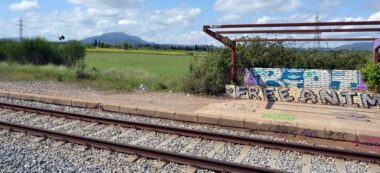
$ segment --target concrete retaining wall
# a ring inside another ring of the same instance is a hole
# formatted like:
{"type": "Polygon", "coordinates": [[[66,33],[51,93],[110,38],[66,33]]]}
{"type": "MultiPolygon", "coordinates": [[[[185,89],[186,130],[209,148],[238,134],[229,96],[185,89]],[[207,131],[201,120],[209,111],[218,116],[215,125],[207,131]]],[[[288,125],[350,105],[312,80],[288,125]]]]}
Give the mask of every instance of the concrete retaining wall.
{"type": "Polygon", "coordinates": [[[246,69],[246,73],[245,80],[246,85],[255,85],[271,87],[276,87],[297,88],[301,89],[305,88],[312,89],[320,89],[343,90],[351,90],[366,91],[368,88],[362,79],[360,72],[356,70],[329,70],[307,69],[298,69],[276,68],[251,68],[250,70],[246,69]]]}

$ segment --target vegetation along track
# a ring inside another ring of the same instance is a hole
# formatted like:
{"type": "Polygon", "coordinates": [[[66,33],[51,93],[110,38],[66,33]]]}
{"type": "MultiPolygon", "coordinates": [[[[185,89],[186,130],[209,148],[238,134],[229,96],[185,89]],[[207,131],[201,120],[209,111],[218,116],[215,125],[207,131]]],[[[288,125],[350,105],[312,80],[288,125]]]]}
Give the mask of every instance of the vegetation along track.
{"type": "Polygon", "coordinates": [[[0,103],[0,107],[4,108],[0,111],[0,127],[31,134],[84,145],[89,145],[94,147],[143,156],[156,159],[161,159],[172,162],[182,164],[219,171],[244,172],[274,172],[278,171],[301,172],[307,172],[316,169],[312,162],[319,162],[318,160],[329,160],[328,156],[336,158],[335,164],[332,169],[338,170],[343,169],[347,170],[350,164],[341,159],[350,160],[350,163],[358,163],[362,161],[371,162],[374,170],[377,171],[378,165],[380,158],[379,154],[329,148],[325,147],[261,139],[195,130],[121,120],[102,117],[98,117],[81,114],[50,110],[27,106],[17,105],[6,103],[0,103]],[[292,160],[292,164],[281,164],[290,160],[292,160]]]}

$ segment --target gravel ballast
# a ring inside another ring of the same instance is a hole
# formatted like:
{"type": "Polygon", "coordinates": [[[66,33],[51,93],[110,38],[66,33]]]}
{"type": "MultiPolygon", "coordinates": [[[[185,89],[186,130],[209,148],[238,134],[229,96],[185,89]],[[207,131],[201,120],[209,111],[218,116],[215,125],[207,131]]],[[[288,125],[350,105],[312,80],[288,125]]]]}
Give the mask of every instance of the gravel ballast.
{"type": "Polygon", "coordinates": [[[102,154],[102,150],[93,148],[89,148],[84,151],[79,151],[76,149],[83,146],[70,143],[67,143],[61,146],[55,146],[53,145],[59,141],[48,139],[36,142],[32,142],[36,137],[29,135],[24,135],[20,133],[5,131],[0,131],[0,168],[1,172],[87,172],[91,173],[104,172],[173,172],[184,172],[184,165],[180,165],[172,163],[167,164],[161,168],[156,167],[157,160],[149,159],[142,157],[131,163],[127,161],[129,156],[128,154],[119,153],[113,152],[109,154],[102,154]]]}

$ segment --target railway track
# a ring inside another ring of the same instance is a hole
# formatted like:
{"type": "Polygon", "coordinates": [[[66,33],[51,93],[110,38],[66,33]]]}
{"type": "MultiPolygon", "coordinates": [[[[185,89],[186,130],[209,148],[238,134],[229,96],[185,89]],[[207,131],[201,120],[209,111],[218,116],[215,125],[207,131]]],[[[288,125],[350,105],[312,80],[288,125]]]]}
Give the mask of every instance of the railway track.
{"type": "Polygon", "coordinates": [[[364,162],[368,162],[373,172],[379,171],[380,154],[369,153],[293,143],[224,134],[144,123],[128,121],[103,117],[97,117],[81,114],[50,110],[40,108],[4,103],[0,103],[0,127],[30,134],[84,145],[88,145],[99,148],[142,156],[207,169],[224,172],[281,172],[285,171],[294,172],[312,172],[322,168],[315,168],[325,164],[325,169],[347,172],[352,165],[360,166],[364,162]]]}

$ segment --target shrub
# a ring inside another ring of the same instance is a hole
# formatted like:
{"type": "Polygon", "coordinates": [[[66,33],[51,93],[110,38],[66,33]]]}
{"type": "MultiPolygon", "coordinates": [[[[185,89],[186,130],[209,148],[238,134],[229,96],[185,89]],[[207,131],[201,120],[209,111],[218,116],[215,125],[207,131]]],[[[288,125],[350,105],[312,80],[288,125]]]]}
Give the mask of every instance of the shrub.
{"type": "Polygon", "coordinates": [[[67,44],[62,46],[58,56],[60,56],[62,60],[64,65],[69,66],[73,66],[77,64],[78,62],[83,61],[85,56],[86,56],[86,47],[79,42],[77,41],[72,41],[67,44]]]}
{"type": "Polygon", "coordinates": [[[25,61],[26,62],[19,62],[21,63],[25,63],[39,65],[45,65],[50,63],[55,64],[57,65],[62,64],[62,60],[58,54],[57,54],[56,50],[51,43],[41,38],[38,38],[34,39],[27,39],[22,41],[21,43],[21,47],[25,61]]]}
{"type": "MultiPolygon", "coordinates": [[[[249,43],[245,44],[241,44],[237,46],[237,51],[236,66],[239,78],[236,84],[242,84],[245,68],[257,67],[270,68],[297,68],[320,69],[359,69],[367,63],[371,56],[371,52],[360,52],[346,51],[330,52],[314,49],[310,50],[302,49],[290,48],[283,44],[271,43],[249,43]]],[[[189,74],[182,80],[181,89],[188,92],[218,95],[225,92],[225,85],[231,83],[230,75],[231,57],[231,52],[229,48],[225,48],[210,52],[204,57],[193,57],[189,69],[189,74]]]]}
{"type": "Polygon", "coordinates": [[[191,60],[190,65],[189,73],[187,77],[183,80],[182,89],[188,92],[198,93],[215,94],[219,94],[224,91],[225,84],[230,81],[230,64],[231,66],[229,49],[223,49],[221,50],[209,52],[207,56],[203,57],[195,57],[191,60]]]}
{"type": "Polygon", "coordinates": [[[59,44],[49,42],[41,38],[36,38],[34,39],[26,39],[21,42],[18,42],[3,40],[0,41],[0,61],[8,61],[15,62],[21,64],[27,64],[42,65],[51,64],[60,65],[73,66],[79,61],[83,60],[85,56],[86,51],[84,46],[80,43],[75,41],[62,45],[57,45],[59,44]]]}
{"type": "Polygon", "coordinates": [[[363,79],[366,83],[371,91],[375,91],[373,92],[378,93],[380,92],[380,64],[369,63],[367,66],[362,69],[362,75],[363,79]]]}
{"type": "Polygon", "coordinates": [[[76,79],[80,81],[83,80],[94,80],[96,79],[98,74],[98,70],[95,68],[90,69],[92,70],[88,70],[86,64],[85,66],[84,62],[81,62],[77,64],[76,77],[76,79]]]}

